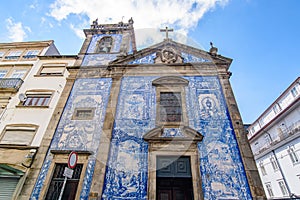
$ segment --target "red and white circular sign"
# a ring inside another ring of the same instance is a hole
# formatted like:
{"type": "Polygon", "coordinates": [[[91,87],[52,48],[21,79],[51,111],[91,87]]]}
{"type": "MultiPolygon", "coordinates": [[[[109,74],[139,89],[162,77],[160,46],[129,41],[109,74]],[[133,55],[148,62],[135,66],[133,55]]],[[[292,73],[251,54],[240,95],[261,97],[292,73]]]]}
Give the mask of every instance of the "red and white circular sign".
{"type": "Polygon", "coordinates": [[[69,155],[68,162],[68,167],[72,169],[75,168],[76,165],[78,160],[78,154],[76,152],[72,151],[69,155]]]}

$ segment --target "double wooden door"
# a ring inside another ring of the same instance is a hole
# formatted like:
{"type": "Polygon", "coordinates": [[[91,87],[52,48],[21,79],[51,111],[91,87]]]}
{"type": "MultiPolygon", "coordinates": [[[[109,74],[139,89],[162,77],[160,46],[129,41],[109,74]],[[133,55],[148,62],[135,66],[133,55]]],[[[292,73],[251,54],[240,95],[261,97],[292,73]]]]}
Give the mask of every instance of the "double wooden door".
{"type": "Polygon", "coordinates": [[[170,156],[158,156],[157,159],[157,166],[156,189],[157,193],[156,200],[193,200],[193,192],[192,179],[190,161],[190,157],[184,156],[180,157],[170,156]]]}
{"type": "Polygon", "coordinates": [[[190,178],[158,178],[157,181],[157,200],[193,200],[192,182],[190,178]]]}

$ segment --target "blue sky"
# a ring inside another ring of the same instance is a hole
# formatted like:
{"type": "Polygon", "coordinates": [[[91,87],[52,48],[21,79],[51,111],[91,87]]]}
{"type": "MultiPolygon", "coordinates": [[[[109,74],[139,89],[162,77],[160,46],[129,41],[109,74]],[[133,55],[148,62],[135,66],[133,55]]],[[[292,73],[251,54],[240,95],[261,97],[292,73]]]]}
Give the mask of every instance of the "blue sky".
{"type": "MultiPolygon", "coordinates": [[[[134,25],[140,46],[144,38],[142,33],[148,30],[156,30],[168,26],[175,29],[175,33],[185,35],[205,50],[210,50],[209,42],[212,41],[219,50],[219,54],[234,59],[230,69],[233,74],[230,80],[244,123],[251,123],[300,75],[300,67],[296,60],[300,57],[300,13],[300,0],[158,0],[154,1],[144,0],[113,0],[109,1],[97,0],[29,0],[25,1],[17,0],[1,2],[0,13],[0,42],[54,40],[57,47],[62,54],[67,55],[78,54],[84,39],[82,28],[89,28],[90,23],[98,17],[100,23],[116,23],[122,20],[126,21],[133,16],[134,25]]],[[[157,36],[158,43],[165,36],[157,36]]]]}

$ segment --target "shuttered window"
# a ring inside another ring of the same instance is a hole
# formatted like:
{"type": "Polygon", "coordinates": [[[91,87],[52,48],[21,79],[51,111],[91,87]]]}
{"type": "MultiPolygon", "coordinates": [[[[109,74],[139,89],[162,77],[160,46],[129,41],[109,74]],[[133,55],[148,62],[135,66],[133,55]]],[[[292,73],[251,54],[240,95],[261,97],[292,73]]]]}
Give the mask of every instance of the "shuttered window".
{"type": "Polygon", "coordinates": [[[30,94],[32,95],[27,95],[27,97],[25,101],[23,102],[23,106],[48,106],[50,101],[51,95],[49,94],[30,94]]]}
{"type": "Polygon", "coordinates": [[[1,177],[0,175],[0,200],[8,200],[12,199],[13,195],[19,180],[19,177],[1,177]]]}
{"type": "Polygon", "coordinates": [[[25,145],[30,145],[36,132],[36,127],[31,127],[13,126],[7,126],[4,131],[1,137],[0,144],[6,144],[25,145]]]}
{"type": "Polygon", "coordinates": [[[65,70],[66,64],[44,64],[41,69],[39,75],[44,76],[50,76],[63,75],[65,70]]]}

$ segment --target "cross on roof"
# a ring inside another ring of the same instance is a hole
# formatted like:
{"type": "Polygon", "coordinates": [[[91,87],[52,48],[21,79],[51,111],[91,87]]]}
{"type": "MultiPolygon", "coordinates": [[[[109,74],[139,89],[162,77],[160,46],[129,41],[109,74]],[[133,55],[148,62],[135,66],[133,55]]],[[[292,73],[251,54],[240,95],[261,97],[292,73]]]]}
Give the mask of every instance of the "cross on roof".
{"type": "Polygon", "coordinates": [[[166,29],[160,29],[160,32],[166,32],[166,39],[168,39],[168,34],[169,30],[171,32],[175,31],[172,29],[168,29],[168,27],[164,28],[166,29]]]}

